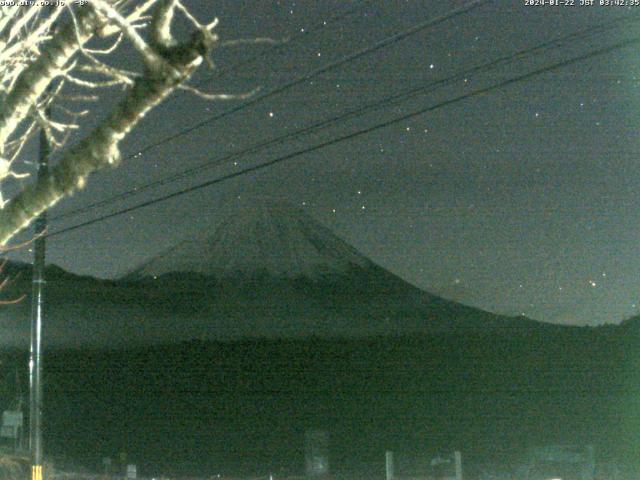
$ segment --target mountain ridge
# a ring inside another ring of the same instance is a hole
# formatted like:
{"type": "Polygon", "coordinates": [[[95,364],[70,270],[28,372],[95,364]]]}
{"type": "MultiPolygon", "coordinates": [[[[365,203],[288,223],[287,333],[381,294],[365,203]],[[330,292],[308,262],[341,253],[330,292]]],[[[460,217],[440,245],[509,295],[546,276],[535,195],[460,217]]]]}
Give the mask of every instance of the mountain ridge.
{"type": "MultiPolygon", "coordinates": [[[[365,337],[391,335],[447,333],[458,334],[523,331],[560,328],[553,325],[521,317],[501,316],[437,296],[412,285],[369,259],[300,210],[284,206],[261,205],[258,209],[245,210],[234,214],[210,231],[205,231],[152,258],[119,280],[104,280],[78,276],[56,267],[47,267],[48,282],[45,293],[45,346],[123,346],[185,341],[193,339],[235,339],[244,337],[297,338],[310,336],[333,337],[365,337]]],[[[29,344],[29,305],[27,301],[0,311],[0,336],[6,343],[29,344]]],[[[6,272],[23,272],[5,294],[7,299],[31,292],[28,265],[9,265],[6,272]]]]}
{"type": "Polygon", "coordinates": [[[351,269],[372,267],[374,263],[301,210],[285,203],[258,202],[229,213],[210,231],[204,231],[192,238],[187,238],[148,260],[125,276],[130,279],[179,272],[199,273],[219,278],[257,275],[264,272],[275,277],[293,278],[300,277],[319,278],[344,273],[351,269]]]}

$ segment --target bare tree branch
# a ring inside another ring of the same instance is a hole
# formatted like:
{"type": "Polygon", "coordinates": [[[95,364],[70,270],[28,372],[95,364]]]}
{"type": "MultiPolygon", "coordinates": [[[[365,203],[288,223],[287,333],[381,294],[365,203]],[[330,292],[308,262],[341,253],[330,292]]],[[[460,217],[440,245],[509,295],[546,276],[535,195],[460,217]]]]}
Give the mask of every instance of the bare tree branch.
{"type": "Polygon", "coordinates": [[[140,54],[147,65],[152,68],[159,68],[163,61],[162,57],[153,50],[136,30],[130,21],[120,14],[114,7],[104,0],[93,0],[94,7],[121,30],[123,34],[127,37],[134,47],[140,54]]]}
{"type": "Polygon", "coordinates": [[[22,178],[25,174],[13,171],[13,163],[39,126],[52,146],[62,149],[72,131],[79,130],[78,118],[88,113],[82,104],[77,111],[68,107],[71,101],[87,102],[97,100],[104,88],[116,85],[124,87],[124,94],[104,120],[72,146],[60,151],[59,160],[48,173],[25,187],[5,204],[0,193],[0,251],[13,236],[44,211],[82,187],[93,172],[118,164],[120,160],[119,144],[144,117],[146,113],[179,87],[208,100],[227,100],[248,98],[258,90],[241,94],[207,93],[187,85],[187,81],[215,47],[222,45],[235,46],[247,43],[276,43],[271,39],[236,40],[221,42],[213,31],[219,22],[200,23],[179,0],[92,0],[89,5],[79,8],[35,9],[21,12],[0,7],[0,187],[6,178],[22,178]],[[129,43],[141,57],[144,68],[139,72],[123,70],[103,61],[104,56],[112,54],[123,41],[129,43]],[[193,33],[187,40],[178,42],[171,33],[175,15],[182,15],[193,27],[193,33]],[[43,113],[52,106],[64,113],[63,118],[55,121],[43,113]],[[67,22],[53,29],[54,22],[67,22]],[[9,75],[2,77],[3,70],[10,71],[9,75]],[[93,38],[99,46],[91,45],[93,38]]]}
{"type": "Polygon", "coordinates": [[[73,55],[78,51],[77,37],[86,42],[92,35],[99,23],[99,20],[90,8],[85,8],[78,16],[78,32],[73,23],[68,24],[47,44],[47,54],[39,56],[37,60],[24,70],[5,99],[3,106],[0,110],[0,149],[8,141],[10,136],[27,116],[32,105],[36,104],[38,100],[54,78],[60,74],[73,55]]]}
{"type": "Polygon", "coordinates": [[[257,93],[261,88],[256,88],[249,92],[238,94],[220,94],[210,93],[204,92],[192,86],[185,84],[178,86],[179,89],[192,93],[200,98],[211,101],[241,100],[249,98],[257,93]]]}
{"type": "Polygon", "coordinates": [[[279,44],[286,43],[289,39],[277,40],[272,38],[266,37],[256,37],[258,38],[240,39],[228,40],[219,42],[219,47],[234,47],[247,45],[258,44],[279,44]]]}
{"type": "MultiPolygon", "coordinates": [[[[202,62],[204,54],[208,53],[212,47],[211,42],[218,39],[212,35],[203,35],[200,30],[188,41],[149,56],[147,51],[151,48],[137,33],[133,35],[129,24],[124,33],[130,40],[139,38],[145,45],[138,44],[138,51],[148,61],[152,61],[154,67],[135,80],[131,88],[103,123],[76,145],[68,150],[47,176],[40,178],[38,182],[27,187],[19,194],[8,202],[4,209],[0,210],[0,244],[5,244],[15,233],[29,224],[31,220],[66,196],[83,187],[89,175],[95,171],[118,163],[120,159],[119,143],[144,116],[148,111],[159,103],[190,76],[202,62]]],[[[125,19],[102,0],[95,0],[99,10],[107,14],[125,29],[125,19]]]]}

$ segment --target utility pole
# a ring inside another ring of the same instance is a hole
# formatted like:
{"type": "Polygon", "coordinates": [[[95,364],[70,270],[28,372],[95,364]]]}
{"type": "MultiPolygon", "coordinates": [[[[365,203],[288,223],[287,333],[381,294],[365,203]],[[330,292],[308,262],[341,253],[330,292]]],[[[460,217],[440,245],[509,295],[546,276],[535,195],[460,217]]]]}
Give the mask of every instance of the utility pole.
{"type": "Polygon", "coordinates": [[[461,453],[460,451],[456,451],[454,452],[455,472],[455,478],[458,480],[463,480],[462,471],[462,460],[461,453]]]}
{"type": "Polygon", "coordinates": [[[386,480],[394,480],[395,476],[394,471],[394,456],[392,451],[386,451],[385,454],[385,467],[386,477],[385,475],[386,480]]]}
{"type": "MultiPolygon", "coordinates": [[[[47,215],[45,210],[36,220],[34,231],[35,236],[33,269],[31,315],[31,335],[29,369],[30,393],[29,445],[32,469],[31,480],[43,480],[42,432],[42,385],[41,381],[42,365],[42,323],[44,303],[44,292],[45,278],[44,271],[45,263],[46,241],[44,234],[47,226],[47,215]]],[[[48,175],[48,163],[50,150],[46,132],[41,128],[39,142],[39,157],[37,175],[37,181],[48,175]]],[[[44,115],[48,118],[50,112],[47,108],[44,115]]]]}

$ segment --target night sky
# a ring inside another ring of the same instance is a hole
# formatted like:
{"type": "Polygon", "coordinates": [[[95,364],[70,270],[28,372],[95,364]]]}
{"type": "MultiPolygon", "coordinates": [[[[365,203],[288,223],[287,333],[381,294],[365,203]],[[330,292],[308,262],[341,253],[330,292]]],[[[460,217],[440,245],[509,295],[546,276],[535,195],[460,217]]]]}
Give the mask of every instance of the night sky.
{"type": "MultiPolygon", "coordinates": [[[[427,112],[426,113],[219,184],[49,239],[48,260],[74,272],[105,278],[116,277],[183,238],[218,222],[221,208],[270,196],[297,204],[382,266],[423,289],[491,311],[568,324],[615,323],[640,311],[640,182],[637,165],[640,95],[640,44],[634,44],[427,112]]],[[[225,155],[390,96],[437,81],[517,51],[621,17],[640,16],[640,7],[526,6],[524,0],[495,0],[353,61],[125,161],[118,169],[94,175],[85,190],[62,202],[50,213],[54,217],[225,155]]],[[[223,39],[256,37],[289,38],[287,46],[254,45],[218,50],[213,58],[222,75],[204,69],[195,79],[206,91],[240,93],[261,86],[260,95],[417,24],[459,8],[468,2],[415,0],[342,1],[192,0],[184,2],[203,20],[220,17],[219,33],[223,39]]],[[[638,35],[638,21],[628,21],[479,74],[472,74],[434,90],[241,158],[106,206],[52,222],[50,230],[57,230],[368,127],[638,35]]],[[[209,102],[181,92],[148,115],[123,145],[124,156],[133,156],[148,145],[237,106],[244,101],[209,102]]],[[[111,89],[93,110],[100,116],[121,93],[111,89]]],[[[124,53],[116,61],[127,67],[134,66],[124,53]]]]}

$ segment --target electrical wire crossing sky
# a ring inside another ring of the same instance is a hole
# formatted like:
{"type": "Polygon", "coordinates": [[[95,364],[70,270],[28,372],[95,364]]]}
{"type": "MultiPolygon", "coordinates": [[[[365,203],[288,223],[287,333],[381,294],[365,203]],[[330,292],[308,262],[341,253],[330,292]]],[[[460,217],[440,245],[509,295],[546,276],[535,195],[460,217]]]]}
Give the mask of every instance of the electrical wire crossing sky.
{"type": "MultiPolygon", "coordinates": [[[[123,146],[125,160],[119,168],[92,176],[86,189],[50,211],[49,260],[73,272],[114,279],[168,247],[218,223],[223,207],[268,196],[297,205],[389,271],[432,293],[490,311],[576,325],[615,323],[638,313],[640,285],[640,240],[637,112],[640,105],[640,7],[614,8],[597,5],[528,7],[522,2],[459,1],[445,2],[338,1],[308,2],[283,1],[211,2],[192,0],[186,6],[202,18],[220,17],[219,33],[224,39],[268,37],[284,41],[215,51],[216,70],[203,72],[193,82],[202,90],[230,93],[258,92],[246,99],[212,103],[182,91],[152,112],[123,146]]],[[[109,91],[95,109],[106,108],[120,93],[109,91]]],[[[127,56],[117,59],[126,68],[127,56]]]]}

